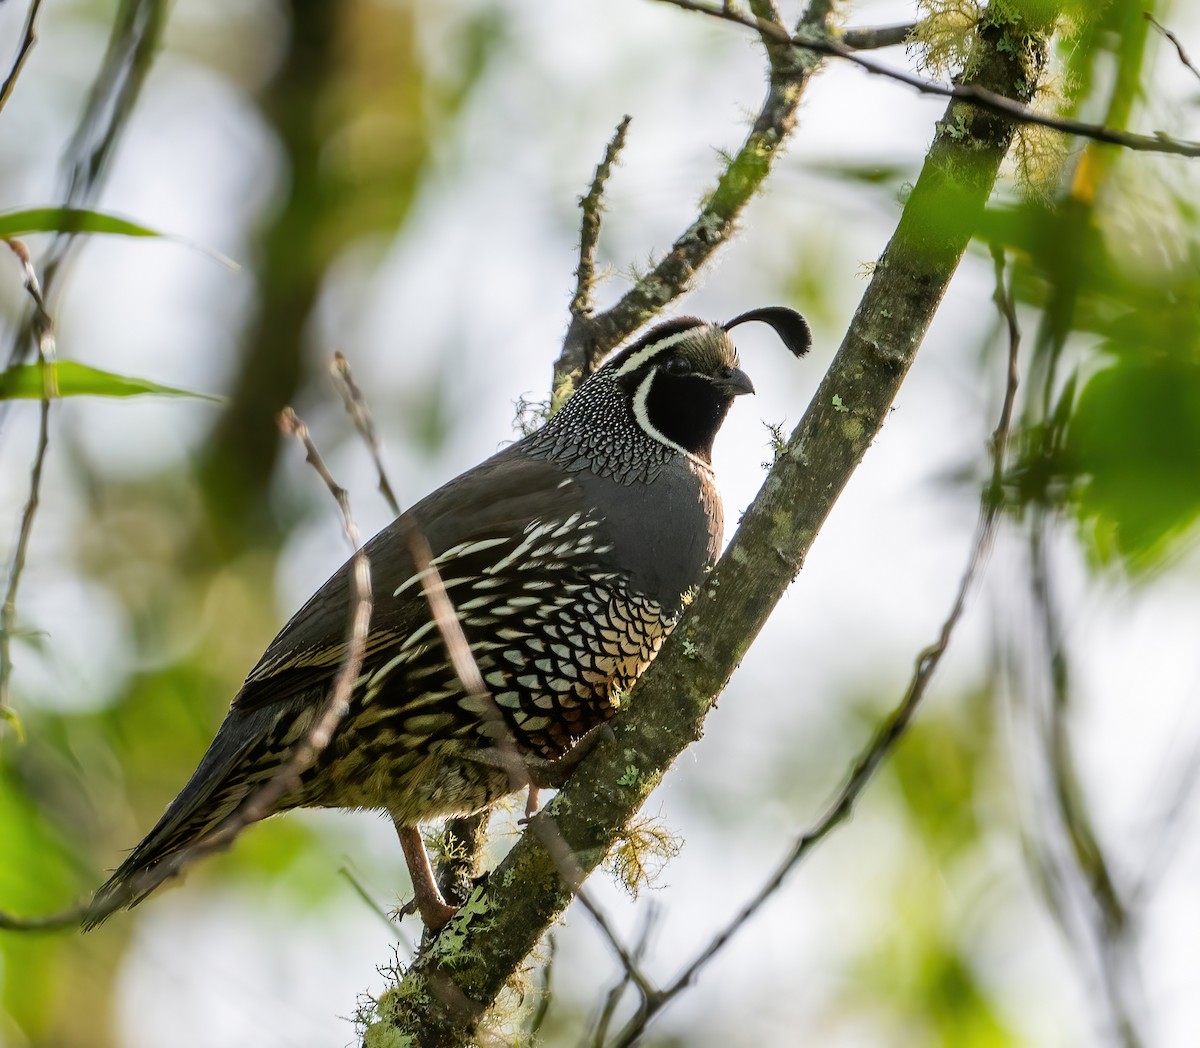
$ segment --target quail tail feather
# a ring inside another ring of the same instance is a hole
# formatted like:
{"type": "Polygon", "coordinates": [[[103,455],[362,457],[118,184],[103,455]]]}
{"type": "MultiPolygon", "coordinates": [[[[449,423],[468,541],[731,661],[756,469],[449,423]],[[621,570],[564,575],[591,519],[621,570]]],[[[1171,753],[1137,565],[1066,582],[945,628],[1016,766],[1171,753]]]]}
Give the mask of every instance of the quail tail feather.
{"type": "Polygon", "coordinates": [[[83,924],[84,931],[97,927],[115,911],[136,906],[171,875],[161,864],[217,827],[269,774],[269,770],[247,766],[246,758],[271,735],[280,718],[278,710],[265,709],[227,717],[193,775],[156,824],[95,895],[83,924]]]}

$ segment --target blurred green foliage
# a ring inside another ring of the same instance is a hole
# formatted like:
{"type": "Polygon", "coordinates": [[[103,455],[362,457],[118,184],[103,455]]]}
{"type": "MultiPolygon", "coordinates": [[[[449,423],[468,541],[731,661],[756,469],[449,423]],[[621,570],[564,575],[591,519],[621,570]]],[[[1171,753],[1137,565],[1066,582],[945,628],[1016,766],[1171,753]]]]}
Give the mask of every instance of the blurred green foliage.
{"type": "MultiPolygon", "coordinates": [[[[25,744],[0,724],[0,908],[45,914],[84,896],[161,812],[203,752],[243,674],[282,620],[273,598],[275,560],[288,526],[269,499],[280,445],[270,426],[272,407],[325,381],[305,356],[304,338],[324,283],[346,251],[365,245],[378,255],[405,224],[450,126],[486,83],[491,56],[512,34],[511,14],[487,5],[464,16],[449,52],[426,54],[408,5],[358,0],[325,9],[329,36],[302,40],[321,60],[308,66],[295,53],[280,60],[303,90],[268,84],[252,100],[288,164],[307,173],[262,221],[259,297],[240,352],[229,421],[199,452],[217,478],[204,495],[194,474],[121,482],[89,475],[75,459],[83,514],[67,569],[113,593],[133,646],[115,702],[96,710],[58,710],[36,693],[19,697],[25,744]],[[244,418],[260,428],[252,469],[244,418]],[[222,542],[220,528],[246,540],[222,542]]],[[[1014,512],[1049,504],[1074,518],[1094,561],[1151,569],[1193,531],[1200,512],[1200,215],[1195,171],[1076,142],[1049,184],[1009,190],[982,217],[978,242],[1005,248],[1029,336],[1021,454],[1007,487],[1014,512]]],[[[990,845],[980,807],[1007,790],[996,767],[990,698],[982,692],[961,697],[950,714],[928,711],[901,747],[879,787],[909,835],[889,878],[887,904],[895,913],[868,954],[854,958],[844,1006],[876,1016],[892,1043],[991,1047],[1018,1043],[997,1012],[941,874],[968,865],[990,845]]],[[[139,918],[135,913],[91,935],[0,936],[0,1044],[104,1047],[119,1037],[110,1016],[122,959],[139,918]]],[[[1096,114],[1121,127],[1137,114],[1148,47],[1144,3],[1116,0],[1100,5],[1072,3],[1055,92],[1064,112],[1096,114]]],[[[195,880],[230,878],[249,894],[286,893],[307,913],[331,900],[337,838],[289,817],[255,829],[229,854],[192,872],[195,880]]],[[[788,285],[817,321],[838,315],[839,217],[796,258],[788,285]]],[[[444,394],[455,378],[450,364],[412,403],[408,423],[428,450],[454,431],[444,394]]],[[[821,162],[874,206],[892,202],[912,166],[821,162]]],[[[795,770],[796,746],[788,743],[790,766],[762,787],[783,802],[823,795],[829,783],[810,768],[795,770]]],[[[594,1002],[573,1000],[552,1009],[546,1043],[567,1043],[594,1002]]],[[[842,728],[875,722],[879,713],[846,703],[842,728]]],[[[82,392],[79,365],[62,364],[62,392],[82,392]]],[[[115,393],[117,377],[100,371],[86,391],[115,393]]],[[[283,51],[298,46],[282,23],[272,44],[283,51]]],[[[282,6],[289,17],[305,17],[298,3],[282,6]]],[[[713,801],[718,816],[743,816],[713,801]]],[[[137,392],[164,392],[147,382],[137,392]]]]}
{"type": "MultiPolygon", "coordinates": [[[[496,44],[502,20],[488,10],[463,20],[464,35],[449,51],[432,56],[418,49],[412,12],[404,5],[359,0],[339,5],[286,4],[261,49],[280,55],[280,71],[244,103],[258,109],[291,172],[291,188],[260,230],[258,319],[243,333],[245,369],[223,414],[233,425],[209,437],[207,455],[224,478],[204,507],[196,474],[101,481],[74,457],[85,522],[61,572],[73,571],[112,594],[132,649],[113,703],[95,711],[57,710],[18,678],[17,709],[28,740],[5,728],[0,741],[0,907],[17,914],[49,914],[84,899],[160,814],[202,755],[243,675],[282,621],[274,600],[275,563],[284,529],[262,528],[270,476],[282,445],[273,430],[273,404],[296,396],[302,382],[326,382],[321,367],[308,374],[303,334],[324,282],[343,252],[359,244],[385,246],[405,219],[431,158],[431,133],[468,102],[496,44]],[[264,425],[256,471],[242,470],[254,453],[247,413],[264,425]],[[258,536],[249,551],[218,539],[216,524],[226,531],[258,536]]],[[[0,1044],[103,1047],[121,1037],[112,1016],[121,959],[138,918],[134,914],[81,939],[77,933],[0,936],[0,1044]]],[[[189,872],[194,884],[216,877],[238,882],[249,894],[292,897],[295,907],[312,914],[339,897],[338,835],[294,817],[268,821],[231,851],[189,872]]],[[[101,214],[50,208],[0,214],[0,236],[63,229],[150,237],[152,229],[101,214]]],[[[60,396],[185,392],[63,359],[56,367],[60,396]]],[[[40,366],[19,365],[0,376],[3,397],[41,395],[40,366]]],[[[195,59],[221,65],[225,56],[205,53],[220,37],[179,40],[195,59]]],[[[24,664],[54,657],[54,638],[39,651],[21,635],[14,654],[24,664]]],[[[72,461],[70,442],[54,449],[72,461]]]]}
{"type": "MultiPolygon", "coordinates": [[[[1180,338],[1166,347],[1136,346],[1110,344],[1118,359],[1089,380],[1082,388],[1069,434],[1068,461],[1085,480],[1079,499],[1079,513],[1086,523],[1095,523],[1097,529],[1090,533],[1096,554],[1106,560],[1117,557],[1136,566],[1155,563],[1171,546],[1170,540],[1185,532],[1200,516],[1200,371],[1199,312],[1194,303],[1180,338]]],[[[1169,323],[1155,326],[1155,334],[1164,334],[1169,323]]]]}
{"type": "MultiPolygon", "coordinates": [[[[1004,831],[1006,822],[992,809],[997,795],[1005,792],[1003,764],[994,731],[995,699],[987,690],[975,690],[927,708],[900,743],[865,802],[872,820],[883,819],[902,830],[888,847],[864,850],[865,861],[875,865],[878,894],[869,901],[875,933],[858,951],[842,981],[841,1014],[853,1021],[870,1020],[878,1045],[924,1045],[951,1048],[1012,1048],[1023,1043],[1018,1032],[1009,1028],[992,999],[969,921],[963,915],[981,907],[996,885],[960,875],[981,865],[980,859],[1004,831]]],[[[879,697],[856,701],[852,708],[863,732],[870,732],[880,716],[879,697]]]]}
{"type": "Polygon", "coordinates": [[[1025,419],[1025,451],[1013,474],[1016,509],[1033,502],[1062,507],[1080,516],[1083,539],[1099,562],[1118,561],[1137,571],[1155,566],[1200,516],[1200,300],[1200,256],[1195,209],[1183,193],[1161,180],[1119,170],[1127,161],[1101,161],[1084,152],[1071,194],[1054,204],[1037,201],[991,211],[985,221],[985,237],[1015,254],[1014,286],[1019,300],[1040,311],[1031,376],[1037,390],[1025,419]]]}

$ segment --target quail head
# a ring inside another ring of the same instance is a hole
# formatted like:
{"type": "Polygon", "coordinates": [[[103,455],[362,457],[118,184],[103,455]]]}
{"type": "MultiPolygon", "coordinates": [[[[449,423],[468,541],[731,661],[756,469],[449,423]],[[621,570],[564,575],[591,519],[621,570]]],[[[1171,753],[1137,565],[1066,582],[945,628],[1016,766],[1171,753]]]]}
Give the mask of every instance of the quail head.
{"type": "MultiPolygon", "coordinates": [[[[413,879],[417,907],[428,927],[441,927],[453,912],[437,890],[417,826],[428,820],[480,811],[521,786],[497,750],[506,745],[531,762],[562,762],[577,740],[613,715],[624,693],[650,663],[680,612],[686,592],[699,584],[718,556],[723,512],[711,472],[712,443],[735,397],[754,391],[727,331],[745,320],[768,322],[797,356],[809,348],[809,328],[790,308],[752,310],[722,326],[686,316],[660,324],[619,352],[583,382],[564,407],[538,430],[434,491],[367,543],[374,603],[363,665],[336,733],[274,810],[305,806],[384,810],[395,823],[413,879]],[[406,537],[415,526],[425,537],[490,696],[468,694],[460,683],[425,598],[406,537]]],[[[196,771],[159,821],[97,894],[88,924],[97,923],[116,906],[137,904],[168,875],[171,857],[213,831],[274,775],[318,717],[347,648],[352,573],[346,564],[294,615],[250,672],[196,771]]]]}

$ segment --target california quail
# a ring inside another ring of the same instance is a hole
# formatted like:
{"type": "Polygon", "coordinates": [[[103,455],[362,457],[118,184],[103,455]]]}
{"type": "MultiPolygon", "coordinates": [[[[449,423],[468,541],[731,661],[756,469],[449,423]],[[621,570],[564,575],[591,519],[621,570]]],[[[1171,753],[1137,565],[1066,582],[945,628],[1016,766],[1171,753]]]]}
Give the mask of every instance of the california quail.
{"type": "MultiPolygon", "coordinates": [[[[496,758],[496,710],[503,716],[510,746],[533,759],[558,761],[582,735],[614,714],[622,695],[648,665],[677,618],[687,592],[699,584],[716,559],[722,535],[722,506],[711,475],[711,446],[735,396],[754,391],[726,331],[744,320],[764,320],[798,356],[808,348],[810,331],[795,311],[774,307],[745,313],[722,327],[687,316],[658,325],[598,369],[546,425],[425,497],[407,515],[425,535],[492,699],[464,694],[420,588],[400,517],[366,544],[375,598],[365,660],[346,714],[332,740],[276,810],[305,806],[384,809],[397,825],[426,925],[441,926],[452,911],[436,891],[417,826],[427,820],[481,810],[515,789],[509,770],[496,758]]],[[[286,624],[247,678],[197,770],[157,824],[95,896],[93,925],[116,903],[135,905],[164,879],[159,864],[214,829],[271,776],[313,723],[345,652],[352,583],[346,564],[286,624]]]]}

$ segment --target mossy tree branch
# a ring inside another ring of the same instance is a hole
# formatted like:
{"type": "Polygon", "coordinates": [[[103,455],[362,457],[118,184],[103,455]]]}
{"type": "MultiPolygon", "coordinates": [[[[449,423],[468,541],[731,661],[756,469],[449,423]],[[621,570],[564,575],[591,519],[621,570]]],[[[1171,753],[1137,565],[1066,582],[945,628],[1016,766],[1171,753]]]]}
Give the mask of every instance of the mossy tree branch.
{"type": "MultiPolygon", "coordinates": [[[[585,873],[595,868],[681,751],[702,734],[704,719],[780,597],[799,571],[822,523],[881,427],[975,227],[1015,130],[1007,118],[952,100],[939,126],[921,173],[832,364],[717,567],[631,696],[629,709],[614,721],[614,739],[599,744],[487,881],[377,1005],[377,1020],[366,1031],[365,1045],[457,1045],[465,1043],[489,1004],[573,898],[559,854],[565,846],[573,855],[572,868],[585,873]]],[[[965,82],[1027,101],[1038,81],[1045,52],[1045,26],[1025,26],[1010,20],[1001,25],[986,19],[979,28],[965,82]]]]}

